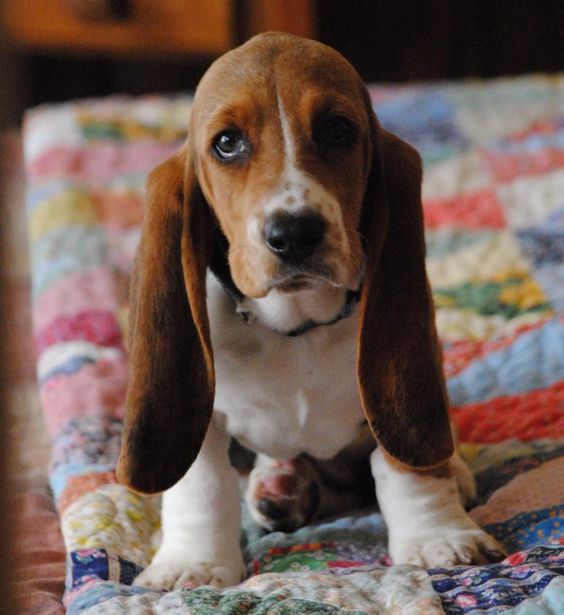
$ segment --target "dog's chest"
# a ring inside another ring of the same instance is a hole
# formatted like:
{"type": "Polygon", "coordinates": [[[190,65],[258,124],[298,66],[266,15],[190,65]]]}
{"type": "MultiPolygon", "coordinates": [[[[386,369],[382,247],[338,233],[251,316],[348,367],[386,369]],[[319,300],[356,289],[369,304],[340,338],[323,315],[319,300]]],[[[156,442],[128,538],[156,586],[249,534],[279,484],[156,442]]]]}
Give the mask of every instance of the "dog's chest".
{"type": "Polygon", "coordinates": [[[328,327],[320,327],[298,337],[285,337],[256,324],[246,325],[233,311],[232,306],[222,303],[211,308],[210,313],[216,372],[216,394],[215,409],[216,419],[224,423],[229,432],[250,449],[275,458],[290,458],[304,452],[318,458],[331,458],[358,436],[364,419],[359,400],[355,375],[355,341],[356,319],[352,317],[328,327]]]}

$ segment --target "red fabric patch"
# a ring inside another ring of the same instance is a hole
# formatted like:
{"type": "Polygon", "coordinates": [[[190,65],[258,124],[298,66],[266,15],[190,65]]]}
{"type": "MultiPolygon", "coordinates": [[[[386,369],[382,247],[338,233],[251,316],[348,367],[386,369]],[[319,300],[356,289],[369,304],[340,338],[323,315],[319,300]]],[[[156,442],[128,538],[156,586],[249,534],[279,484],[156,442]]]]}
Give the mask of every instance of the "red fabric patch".
{"type": "Polygon", "coordinates": [[[103,346],[122,348],[122,334],[114,313],[106,311],[85,311],[71,316],[63,316],[56,319],[36,335],[35,344],[38,354],[58,342],[84,340],[103,346]]]}
{"type": "Polygon", "coordinates": [[[349,568],[362,566],[365,564],[363,561],[347,560],[336,560],[327,562],[327,567],[331,569],[332,568],[349,568]]]}
{"type": "Polygon", "coordinates": [[[102,473],[95,473],[68,477],[66,486],[59,500],[58,505],[59,514],[62,514],[66,508],[84,494],[92,492],[99,487],[106,484],[112,484],[117,482],[114,471],[110,471],[102,473]]]}
{"type": "Polygon", "coordinates": [[[524,441],[528,441],[540,438],[555,438],[564,437],[564,381],[560,381],[547,388],[535,390],[527,393],[501,397],[486,401],[451,408],[451,416],[458,429],[459,441],[474,443],[495,443],[510,438],[517,438],[524,441]]]}
{"type": "Polygon", "coordinates": [[[564,152],[557,149],[547,148],[539,151],[515,154],[511,154],[487,151],[482,154],[493,174],[495,179],[500,182],[509,182],[521,176],[539,176],[544,175],[553,170],[564,167],[564,152]]]}
{"type": "Polygon", "coordinates": [[[118,193],[107,191],[97,191],[93,193],[93,202],[98,214],[98,218],[110,228],[120,230],[138,226],[142,223],[144,212],[144,204],[141,195],[132,192],[118,193]]]}
{"type": "Polygon", "coordinates": [[[118,418],[123,418],[125,411],[125,403],[128,372],[126,357],[123,353],[117,360],[107,361],[97,361],[96,363],[83,365],[79,371],[73,374],[63,374],[50,378],[40,389],[40,398],[49,433],[55,437],[70,420],[86,417],[94,417],[107,416],[118,418]]]}
{"type": "Polygon", "coordinates": [[[451,227],[469,229],[503,229],[506,225],[505,217],[501,206],[495,194],[490,190],[484,190],[475,193],[458,196],[448,199],[428,199],[423,202],[425,223],[426,228],[431,229],[446,227],[451,227]]]}

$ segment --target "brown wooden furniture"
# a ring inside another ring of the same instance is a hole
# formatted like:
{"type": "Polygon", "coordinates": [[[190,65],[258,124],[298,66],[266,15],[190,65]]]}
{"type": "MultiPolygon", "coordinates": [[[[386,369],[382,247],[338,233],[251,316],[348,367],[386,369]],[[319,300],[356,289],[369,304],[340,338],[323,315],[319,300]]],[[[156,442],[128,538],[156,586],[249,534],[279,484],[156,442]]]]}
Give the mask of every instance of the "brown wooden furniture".
{"type": "Polygon", "coordinates": [[[2,19],[6,33],[13,44],[30,49],[80,53],[125,54],[146,55],[165,54],[212,56],[219,55],[250,35],[267,30],[282,30],[309,37],[315,36],[314,0],[3,0],[2,19]]]}

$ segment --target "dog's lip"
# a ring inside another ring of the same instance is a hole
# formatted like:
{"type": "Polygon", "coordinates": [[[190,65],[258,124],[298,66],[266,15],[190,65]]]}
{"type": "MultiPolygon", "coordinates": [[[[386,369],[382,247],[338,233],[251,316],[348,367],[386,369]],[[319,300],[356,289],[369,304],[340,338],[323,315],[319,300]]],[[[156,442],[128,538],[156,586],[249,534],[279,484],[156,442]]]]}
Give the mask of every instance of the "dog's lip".
{"type": "Polygon", "coordinates": [[[316,259],[297,266],[281,266],[273,277],[270,286],[287,292],[311,288],[321,283],[328,283],[335,286],[339,285],[335,279],[335,273],[332,268],[325,263],[316,259]]]}
{"type": "Polygon", "coordinates": [[[280,275],[273,280],[272,287],[285,292],[293,292],[312,288],[320,283],[327,283],[335,285],[332,275],[327,271],[303,271],[298,272],[291,272],[284,275],[280,275]]]}
{"type": "Polygon", "coordinates": [[[284,292],[292,292],[300,290],[303,290],[312,286],[315,280],[313,277],[304,275],[299,275],[291,277],[275,282],[274,287],[284,292]]]}

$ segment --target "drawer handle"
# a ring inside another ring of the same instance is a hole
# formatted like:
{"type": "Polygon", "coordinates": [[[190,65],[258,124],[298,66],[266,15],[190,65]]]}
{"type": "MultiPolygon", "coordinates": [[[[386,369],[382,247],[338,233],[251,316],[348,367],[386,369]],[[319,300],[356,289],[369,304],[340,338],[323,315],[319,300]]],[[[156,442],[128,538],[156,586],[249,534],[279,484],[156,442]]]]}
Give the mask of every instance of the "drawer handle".
{"type": "Polygon", "coordinates": [[[83,21],[93,22],[116,21],[126,21],[132,14],[132,4],[131,0],[63,0],[64,4],[69,8],[76,17],[83,21]]]}

